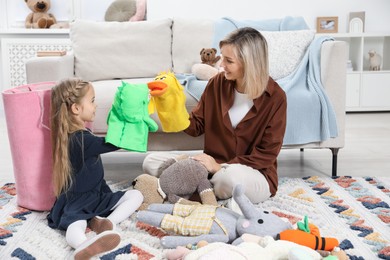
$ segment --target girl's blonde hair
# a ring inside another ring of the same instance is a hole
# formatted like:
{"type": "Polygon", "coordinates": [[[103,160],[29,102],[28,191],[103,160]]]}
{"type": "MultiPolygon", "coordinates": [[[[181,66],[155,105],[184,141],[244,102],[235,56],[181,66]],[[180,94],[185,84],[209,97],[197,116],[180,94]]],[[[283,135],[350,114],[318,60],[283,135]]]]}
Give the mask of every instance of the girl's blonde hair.
{"type": "Polygon", "coordinates": [[[262,95],[266,89],[269,78],[268,48],[266,40],[260,32],[250,27],[246,27],[235,30],[219,43],[220,48],[225,45],[231,45],[236,56],[241,64],[243,64],[244,70],[243,84],[245,91],[249,98],[254,99],[262,95]]]}
{"type": "Polygon", "coordinates": [[[69,156],[69,135],[74,132],[80,129],[80,123],[78,123],[72,115],[71,106],[74,104],[79,104],[81,100],[87,92],[91,86],[89,82],[85,82],[79,79],[68,79],[61,82],[54,87],[53,88],[51,94],[51,130],[52,152],[53,175],[54,191],[55,195],[58,196],[70,187],[72,180],[71,175],[72,171],[69,156]]]}

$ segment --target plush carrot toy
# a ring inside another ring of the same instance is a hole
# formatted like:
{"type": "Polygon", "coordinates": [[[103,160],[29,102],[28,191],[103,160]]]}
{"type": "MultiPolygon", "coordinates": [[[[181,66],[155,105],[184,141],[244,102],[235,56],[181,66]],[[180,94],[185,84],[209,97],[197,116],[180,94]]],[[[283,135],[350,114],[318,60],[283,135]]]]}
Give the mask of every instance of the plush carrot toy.
{"type": "Polygon", "coordinates": [[[308,222],[308,218],[306,215],[303,222],[297,222],[298,230],[286,230],[278,234],[277,239],[290,241],[310,248],[316,250],[320,250],[331,251],[340,244],[337,239],[328,237],[321,237],[319,230],[317,226],[308,222]]]}
{"type": "Polygon", "coordinates": [[[304,232],[306,231],[296,230],[285,230],[277,235],[277,239],[290,241],[301,245],[306,246],[315,250],[322,250],[331,251],[336,247],[340,244],[339,243],[337,239],[329,237],[326,237],[316,236],[310,233],[304,232]]]}

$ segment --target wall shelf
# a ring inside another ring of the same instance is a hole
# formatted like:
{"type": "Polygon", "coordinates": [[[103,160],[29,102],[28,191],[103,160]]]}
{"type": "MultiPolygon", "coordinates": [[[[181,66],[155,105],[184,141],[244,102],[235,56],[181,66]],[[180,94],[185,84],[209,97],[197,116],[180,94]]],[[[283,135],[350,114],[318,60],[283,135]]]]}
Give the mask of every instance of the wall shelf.
{"type": "Polygon", "coordinates": [[[338,40],[346,41],[349,45],[349,60],[351,60],[353,67],[353,71],[347,71],[347,90],[346,111],[390,111],[390,32],[385,33],[348,33],[328,34],[338,40]],[[382,58],[382,64],[380,71],[374,71],[370,70],[369,58],[368,51],[375,50],[382,58]]]}
{"type": "Polygon", "coordinates": [[[1,29],[0,27],[0,35],[29,35],[27,34],[36,35],[48,35],[65,34],[69,34],[69,29],[29,29],[21,28],[1,29]]]}

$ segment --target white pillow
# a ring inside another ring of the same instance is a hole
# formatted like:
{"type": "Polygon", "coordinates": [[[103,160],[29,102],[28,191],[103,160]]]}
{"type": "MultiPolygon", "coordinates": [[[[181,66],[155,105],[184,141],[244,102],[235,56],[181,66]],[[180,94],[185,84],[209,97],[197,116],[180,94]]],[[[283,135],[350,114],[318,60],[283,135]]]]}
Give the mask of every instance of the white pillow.
{"type": "Polygon", "coordinates": [[[162,19],[164,20],[129,22],[100,22],[77,20],[70,25],[70,36],[75,57],[75,75],[85,80],[90,81],[120,78],[131,78],[154,77],[159,73],[163,71],[167,71],[172,69],[171,49],[171,40],[172,34],[171,29],[172,23],[172,19],[162,19]]]}
{"type": "Polygon", "coordinates": [[[299,64],[305,53],[308,47],[314,38],[315,34],[314,30],[299,30],[295,31],[260,31],[266,39],[268,46],[269,56],[270,76],[275,80],[282,78],[292,73],[299,64]]]}

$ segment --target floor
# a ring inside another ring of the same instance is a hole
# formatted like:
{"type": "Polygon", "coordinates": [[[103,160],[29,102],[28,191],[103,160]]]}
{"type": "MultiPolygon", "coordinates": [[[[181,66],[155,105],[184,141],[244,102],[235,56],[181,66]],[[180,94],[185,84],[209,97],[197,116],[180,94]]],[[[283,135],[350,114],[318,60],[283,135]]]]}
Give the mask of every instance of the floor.
{"type": "MultiPolygon", "coordinates": [[[[380,113],[347,113],[346,120],[346,132],[345,147],[339,151],[338,158],[338,175],[363,176],[390,176],[390,112],[382,112],[380,113]]],[[[331,151],[327,149],[308,149],[301,152],[297,149],[283,149],[280,154],[279,159],[279,176],[301,177],[317,175],[322,176],[327,176],[331,175],[331,168],[332,160],[331,151]]],[[[114,152],[102,156],[105,169],[106,179],[116,181],[132,179],[142,173],[141,166],[145,154],[141,154],[124,152],[114,152]]],[[[12,160],[4,115],[0,115],[0,179],[1,183],[10,182],[14,182],[12,160]]]]}

